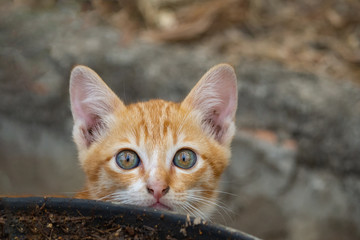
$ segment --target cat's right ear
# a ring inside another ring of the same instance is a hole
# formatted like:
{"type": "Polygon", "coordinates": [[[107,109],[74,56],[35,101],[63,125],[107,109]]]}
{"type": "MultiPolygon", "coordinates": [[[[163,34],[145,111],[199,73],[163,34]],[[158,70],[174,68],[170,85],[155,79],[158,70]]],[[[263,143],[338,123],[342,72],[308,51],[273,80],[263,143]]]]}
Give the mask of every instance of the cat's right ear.
{"type": "Polygon", "coordinates": [[[80,149],[88,148],[91,144],[104,134],[112,122],[112,115],[115,109],[125,108],[125,106],[122,102],[95,72],[88,67],[79,65],[72,70],[70,78],[70,93],[71,109],[74,120],[73,136],[76,143],[80,149]]]}

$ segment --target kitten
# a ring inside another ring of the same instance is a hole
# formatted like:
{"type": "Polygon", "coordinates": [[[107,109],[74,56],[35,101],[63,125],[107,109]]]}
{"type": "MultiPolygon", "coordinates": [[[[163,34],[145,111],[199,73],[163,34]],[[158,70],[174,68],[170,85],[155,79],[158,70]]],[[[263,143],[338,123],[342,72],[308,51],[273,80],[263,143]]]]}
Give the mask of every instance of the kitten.
{"type": "Polygon", "coordinates": [[[218,183],[221,175],[228,163],[230,155],[230,144],[235,131],[234,121],[237,105],[237,81],[233,68],[226,64],[220,64],[209,70],[181,103],[168,102],[163,100],[153,100],[132,104],[126,106],[92,69],[84,66],[77,66],[72,70],[70,80],[70,88],[71,108],[74,120],[73,136],[78,148],[79,159],[87,178],[85,190],[77,194],[77,198],[104,200],[122,204],[132,204],[179,212],[207,219],[216,208],[216,201],[218,194],[218,183]]]}

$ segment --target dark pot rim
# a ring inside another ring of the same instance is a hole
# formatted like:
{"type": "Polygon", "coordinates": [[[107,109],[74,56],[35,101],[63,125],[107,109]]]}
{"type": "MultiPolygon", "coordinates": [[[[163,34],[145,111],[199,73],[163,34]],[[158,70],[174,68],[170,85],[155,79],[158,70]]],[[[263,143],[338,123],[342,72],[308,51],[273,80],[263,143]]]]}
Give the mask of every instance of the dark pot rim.
{"type": "Polygon", "coordinates": [[[119,205],[108,202],[91,200],[67,198],[39,197],[13,198],[0,198],[0,221],[3,214],[3,231],[10,236],[11,240],[15,236],[22,235],[15,227],[12,227],[6,222],[13,221],[13,216],[16,212],[20,212],[31,214],[35,209],[48,212],[62,214],[66,213],[69,216],[87,216],[98,217],[102,221],[106,221],[110,219],[120,224],[126,224],[134,226],[145,225],[154,228],[155,226],[158,231],[160,240],[164,238],[170,234],[173,237],[180,239],[185,239],[190,236],[193,239],[229,239],[252,240],[256,240],[257,238],[232,228],[217,224],[209,223],[201,219],[175,213],[149,208],[130,205],[119,205]]]}

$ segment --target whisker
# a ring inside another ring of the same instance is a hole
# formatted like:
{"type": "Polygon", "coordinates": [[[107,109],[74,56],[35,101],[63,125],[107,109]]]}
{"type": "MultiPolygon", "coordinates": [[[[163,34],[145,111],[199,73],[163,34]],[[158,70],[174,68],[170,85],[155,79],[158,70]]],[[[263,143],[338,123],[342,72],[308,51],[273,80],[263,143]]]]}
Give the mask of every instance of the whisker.
{"type": "Polygon", "coordinates": [[[102,197],[98,198],[98,200],[102,200],[115,201],[121,202],[125,200],[128,200],[129,198],[129,194],[126,192],[113,192],[115,193],[111,193],[102,197]]]}
{"type": "MultiPolygon", "coordinates": [[[[193,198],[189,199],[195,202],[201,203],[207,206],[212,207],[218,207],[222,208],[222,206],[216,204],[216,203],[208,201],[204,199],[200,199],[192,197],[193,198]]],[[[222,217],[222,213],[220,212],[218,208],[215,208],[215,209],[222,217]]]]}
{"type": "MultiPolygon", "coordinates": [[[[224,217],[224,213],[226,214],[227,218],[233,219],[233,217],[231,216],[235,213],[231,209],[227,208],[225,203],[219,200],[215,201],[214,203],[213,199],[207,198],[203,196],[198,196],[194,194],[204,192],[207,192],[204,190],[191,189],[193,190],[188,190],[187,193],[177,193],[177,198],[183,197],[187,199],[188,200],[186,201],[191,203],[191,201],[199,203],[211,208],[214,208],[221,216],[225,223],[226,222],[226,218],[224,217]],[[229,213],[232,213],[232,215],[229,215],[231,214],[229,213]]],[[[195,215],[199,215],[197,214],[192,214],[195,215]]]]}
{"type": "MultiPolygon", "coordinates": [[[[214,202],[209,198],[207,198],[203,196],[197,196],[190,192],[192,191],[189,190],[187,191],[191,193],[188,195],[188,196],[200,198],[205,199],[211,202],[212,203],[214,202]]],[[[227,204],[222,201],[218,199],[215,201],[220,205],[225,207],[226,205],[227,204]]],[[[206,192],[201,190],[200,190],[198,191],[194,191],[197,192],[206,192]]]]}
{"type": "MultiPolygon", "coordinates": [[[[198,216],[199,217],[208,221],[211,221],[200,209],[194,206],[190,203],[188,202],[184,202],[188,207],[194,210],[194,212],[196,212],[198,216]]],[[[195,216],[197,215],[195,214],[194,214],[195,216]]]]}
{"type": "Polygon", "coordinates": [[[192,210],[191,212],[191,208],[190,210],[186,205],[182,204],[178,204],[177,206],[179,206],[182,210],[183,208],[184,212],[193,216],[194,214],[192,210]]]}
{"type": "MultiPolygon", "coordinates": [[[[212,192],[220,193],[222,194],[226,194],[232,196],[239,197],[241,196],[233,193],[232,193],[219,190],[212,190],[212,192]]],[[[190,192],[208,192],[209,190],[193,189],[190,189],[186,191],[190,192]]]]}
{"type": "Polygon", "coordinates": [[[202,216],[200,212],[200,215],[196,208],[191,205],[190,203],[186,202],[182,203],[185,205],[182,205],[187,207],[187,208],[191,213],[191,215],[196,217],[199,216],[202,218],[204,217],[202,216]]]}
{"type": "Polygon", "coordinates": [[[191,196],[189,200],[193,200],[195,202],[203,203],[203,204],[208,206],[213,207],[213,206],[218,207],[224,210],[229,210],[227,209],[226,208],[226,207],[219,204],[215,202],[211,201],[207,199],[191,196]]]}
{"type": "MultiPolygon", "coordinates": [[[[232,213],[232,215],[236,215],[236,213],[232,210],[231,209],[226,207],[226,204],[220,201],[215,202],[208,198],[201,196],[197,196],[193,194],[189,194],[188,196],[188,200],[190,201],[197,202],[209,207],[215,207],[216,211],[220,214],[224,221],[225,223],[226,221],[226,220],[223,214],[224,213],[226,214],[228,218],[233,219],[233,217],[229,214],[232,213]]],[[[200,190],[199,192],[201,192],[200,190]]]]}

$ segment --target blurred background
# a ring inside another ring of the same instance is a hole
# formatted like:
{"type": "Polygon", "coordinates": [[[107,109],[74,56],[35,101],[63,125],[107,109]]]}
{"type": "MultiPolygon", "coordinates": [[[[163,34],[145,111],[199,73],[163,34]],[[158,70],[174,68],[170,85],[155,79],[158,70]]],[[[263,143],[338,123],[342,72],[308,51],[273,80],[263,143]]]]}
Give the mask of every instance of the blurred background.
{"type": "Polygon", "coordinates": [[[269,240],[281,240],[360,239],[360,1],[356,0],[117,0],[110,1],[100,0],[68,1],[64,0],[2,0],[0,4],[0,194],[58,194],[71,196],[83,186],[84,176],[78,165],[75,147],[71,135],[72,125],[68,89],[69,74],[74,65],[83,64],[93,68],[126,103],[157,98],[180,102],[210,66],[223,62],[231,63],[237,72],[239,97],[237,117],[237,131],[232,147],[232,162],[222,180],[223,190],[232,194],[222,194],[221,200],[226,209],[219,209],[214,221],[269,240]]]}

